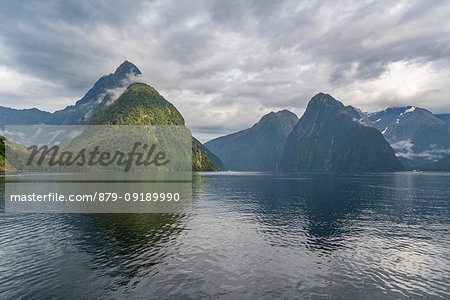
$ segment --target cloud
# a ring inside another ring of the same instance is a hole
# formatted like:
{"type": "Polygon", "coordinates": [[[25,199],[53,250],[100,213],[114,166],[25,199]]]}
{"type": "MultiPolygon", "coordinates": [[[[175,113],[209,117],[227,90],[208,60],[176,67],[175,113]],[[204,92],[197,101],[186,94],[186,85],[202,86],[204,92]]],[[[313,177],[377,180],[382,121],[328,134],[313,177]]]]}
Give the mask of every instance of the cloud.
{"type": "Polygon", "coordinates": [[[419,152],[414,151],[414,145],[409,138],[408,140],[402,140],[392,144],[391,145],[395,152],[397,157],[403,157],[408,159],[412,159],[419,158],[435,161],[441,159],[446,155],[450,154],[450,149],[443,149],[437,148],[432,146],[430,150],[419,152]]]}
{"type": "Polygon", "coordinates": [[[188,124],[201,140],[250,126],[271,110],[287,108],[301,115],[310,97],[321,91],[329,93],[345,103],[367,110],[402,105],[413,105],[441,112],[450,112],[448,83],[450,78],[450,22],[448,15],[450,5],[449,1],[434,1],[432,5],[425,1],[285,1],[134,1],[132,5],[121,1],[47,1],[41,4],[30,1],[5,1],[0,14],[0,105],[24,108],[32,106],[48,110],[61,109],[81,98],[98,78],[113,71],[123,60],[128,59],[140,68],[146,81],[180,109],[188,124]]]}

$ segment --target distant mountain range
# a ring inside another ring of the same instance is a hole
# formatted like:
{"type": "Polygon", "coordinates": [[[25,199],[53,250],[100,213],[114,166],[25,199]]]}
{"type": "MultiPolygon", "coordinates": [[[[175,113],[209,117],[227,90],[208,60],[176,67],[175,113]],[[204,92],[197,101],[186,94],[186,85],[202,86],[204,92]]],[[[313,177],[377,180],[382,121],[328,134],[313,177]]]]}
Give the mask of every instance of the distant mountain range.
{"type": "Polygon", "coordinates": [[[390,144],[405,167],[409,168],[413,168],[431,163],[443,158],[450,153],[450,129],[448,124],[444,121],[447,115],[434,115],[429,111],[425,109],[412,106],[390,108],[377,112],[367,114],[361,113],[359,118],[355,116],[358,121],[364,125],[373,127],[379,130],[390,144]]]}
{"type": "MultiPolygon", "coordinates": [[[[211,140],[204,145],[194,138],[192,143],[193,163],[193,170],[286,171],[363,172],[380,171],[395,171],[404,168],[426,170],[449,170],[450,144],[450,114],[433,114],[428,110],[412,106],[388,108],[374,113],[366,113],[355,107],[344,105],[329,95],[320,93],[311,99],[304,114],[300,119],[293,113],[287,110],[272,112],[264,116],[250,128],[211,140]]],[[[124,61],[114,72],[99,79],[84,97],[62,110],[51,113],[35,109],[18,110],[0,106],[0,125],[65,124],[165,124],[184,125],[184,119],[175,107],[158,93],[154,88],[142,83],[134,83],[141,72],[136,66],[128,61],[124,61]]],[[[0,143],[0,169],[6,165],[0,143]]]]}
{"type": "Polygon", "coordinates": [[[298,120],[298,117],[293,113],[287,110],[283,110],[276,113],[272,112],[262,117],[260,121],[248,129],[218,138],[205,143],[205,146],[218,156],[223,162],[227,169],[246,171],[278,171],[284,151],[284,143],[286,138],[298,120]]]}
{"type": "Polygon", "coordinates": [[[276,116],[294,114],[286,111],[268,114],[251,128],[211,140],[204,144],[222,159],[226,169],[235,170],[271,171],[276,170],[303,171],[383,171],[405,169],[438,170],[446,169],[446,162],[450,153],[450,133],[449,128],[450,114],[434,115],[428,110],[411,106],[391,108],[372,113],[366,113],[355,107],[344,105],[330,96],[322,93],[312,98],[305,113],[297,123],[294,119],[276,118],[276,116]],[[276,119],[280,122],[263,122],[267,119],[276,119]]]}

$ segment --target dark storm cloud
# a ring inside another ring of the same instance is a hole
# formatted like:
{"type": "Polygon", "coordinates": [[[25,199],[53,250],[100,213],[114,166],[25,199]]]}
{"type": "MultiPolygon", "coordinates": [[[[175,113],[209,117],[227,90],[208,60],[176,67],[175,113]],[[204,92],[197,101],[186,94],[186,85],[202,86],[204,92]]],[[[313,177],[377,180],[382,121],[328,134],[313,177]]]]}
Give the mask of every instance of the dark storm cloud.
{"type": "Polygon", "coordinates": [[[249,126],[270,110],[289,108],[301,114],[310,98],[317,92],[324,91],[347,103],[369,109],[391,105],[411,104],[441,111],[450,111],[448,100],[450,93],[448,86],[450,42],[449,1],[441,1],[273,1],[257,1],[1,1],[0,28],[0,105],[19,107],[36,107],[52,110],[62,108],[80,98],[100,76],[112,72],[124,59],[129,59],[141,69],[147,82],[155,87],[181,110],[188,124],[201,135],[208,136],[249,126]]]}

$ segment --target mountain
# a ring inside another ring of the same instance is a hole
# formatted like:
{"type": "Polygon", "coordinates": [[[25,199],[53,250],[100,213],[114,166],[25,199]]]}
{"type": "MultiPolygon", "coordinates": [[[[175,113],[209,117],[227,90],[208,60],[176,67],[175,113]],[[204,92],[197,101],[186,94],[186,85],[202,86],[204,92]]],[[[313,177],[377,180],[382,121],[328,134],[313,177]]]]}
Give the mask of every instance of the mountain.
{"type": "Polygon", "coordinates": [[[5,141],[4,137],[0,136],[0,172],[3,172],[5,169],[6,162],[5,159],[5,141]]]}
{"type": "Polygon", "coordinates": [[[358,122],[363,125],[367,126],[371,126],[371,122],[368,117],[366,113],[363,112],[359,109],[355,107],[348,105],[350,106],[346,106],[346,109],[352,118],[352,120],[358,122]]]}
{"type": "MultiPolygon", "coordinates": [[[[117,100],[90,122],[91,125],[185,125],[184,120],[179,111],[153,88],[146,84],[142,83],[132,83],[117,100]]],[[[213,171],[214,167],[206,152],[198,144],[192,141],[192,171],[213,171]]]]}
{"type": "Polygon", "coordinates": [[[1,136],[0,137],[0,173],[9,172],[13,172],[17,170],[5,159],[5,138],[1,136]]]}
{"type": "Polygon", "coordinates": [[[122,92],[131,82],[131,78],[135,76],[141,75],[141,71],[133,64],[129,61],[125,61],[118,67],[114,73],[101,77],[85,95],[73,105],[67,106],[65,109],[56,111],[53,113],[46,112],[35,108],[31,109],[21,110],[13,109],[0,106],[0,125],[30,125],[41,124],[62,125],[85,124],[89,122],[96,114],[106,109],[117,97],[117,92],[122,92]]]}
{"type": "Polygon", "coordinates": [[[363,172],[394,171],[403,170],[402,166],[396,158],[393,150],[378,130],[362,125],[348,109],[343,104],[327,94],[319,93],[310,100],[304,114],[287,137],[282,164],[282,169],[288,171],[313,171],[336,172],[363,172]]]}
{"type": "Polygon", "coordinates": [[[35,108],[29,109],[25,109],[19,110],[0,106],[0,126],[2,127],[7,124],[12,125],[19,125],[44,124],[51,118],[52,114],[35,108]]]}
{"type": "Polygon", "coordinates": [[[368,114],[368,118],[370,122],[370,126],[377,128],[391,145],[399,158],[406,167],[413,167],[427,164],[440,159],[450,153],[450,128],[444,121],[434,115],[429,111],[425,109],[412,106],[398,107],[388,108],[382,111],[368,114]]]}
{"type": "Polygon", "coordinates": [[[124,61],[115,71],[114,73],[101,77],[85,95],[82,99],[78,100],[75,105],[66,107],[65,109],[54,113],[51,120],[52,124],[86,124],[93,118],[95,113],[105,110],[117,97],[115,92],[121,93],[131,82],[131,78],[135,76],[141,75],[141,71],[132,63],[128,61],[124,61]]]}
{"type": "Polygon", "coordinates": [[[192,171],[214,171],[217,169],[215,169],[213,164],[205,151],[198,144],[193,141],[192,146],[192,171]]]}
{"type": "Polygon", "coordinates": [[[258,123],[245,130],[214,139],[206,143],[205,146],[218,156],[224,163],[225,169],[232,170],[259,171],[276,171],[284,150],[284,146],[285,140],[299,118],[293,113],[287,110],[283,110],[278,112],[272,112],[262,117],[258,123]]]}
{"type": "Polygon", "coordinates": [[[446,123],[449,127],[450,125],[450,114],[434,114],[434,116],[446,123]]]}
{"type": "Polygon", "coordinates": [[[146,84],[142,83],[132,83],[117,100],[90,122],[93,125],[180,125],[184,125],[184,119],[177,109],[153,88],[146,84]]]}
{"type": "Polygon", "coordinates": [[[211,161],[212,164],[215,170],[220,171],[226,170],[225,169],[223,163],[219,157],[218,157],[212,152],[204,145],[194,137],[193,138],[193,142],[199,146],[200,148],[204,150],[211,161]]]}
{"type": "MultiPolygon", "coordinates": [[[[38,124],[61,125],[90,124],[115,124],[130,125],[135,124],[158,125],[184,125],[184,119],[175,107],[165,99],[153,88],[144,84],[131,84],[135,77],[141,75],[141,71],[131,62],[125,61],[111,74],[101,77],[85,95],[73,105],[69,106],[62,110],[51,113],[35,109],[18,110],[0,106],[0,125],[34,125],[38,124]]],[[[202,145],[198,140],[192,145],[193,161],[193,171],[207,171],[214,170],[213,164],[219,168],[223,167],[221,161],[202,145]],[[214,164],[208,157],[208,153],[213,159],[214,164]]]]}
{"type": "Polygon", "coordinates": [[[422,166],[421,165],[418,169],[420,170],[433,171],[450,171],[450,155],[448,155],[443,158],[435,162],[422,166]]]}

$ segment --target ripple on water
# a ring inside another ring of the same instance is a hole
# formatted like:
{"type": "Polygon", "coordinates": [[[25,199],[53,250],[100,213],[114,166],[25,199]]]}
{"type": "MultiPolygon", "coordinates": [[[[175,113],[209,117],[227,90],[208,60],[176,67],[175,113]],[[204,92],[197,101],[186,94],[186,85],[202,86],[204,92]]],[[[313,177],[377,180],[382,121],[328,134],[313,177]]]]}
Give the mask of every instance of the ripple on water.
{"type": "Polygon", "coordinates": [[[77,298],[105,299],[174,297],[271,298],[361,298],[362,294],[369,299],[414,298],[450,298],[450,236],[450,189],[447,175],[423,173],[419,176],[406,173],[341,176],[317,174],[208,173],[195,175],[193,186],[193,211],[185,215],[103,215],[5,214],[0,217],[0,299],[37,298],[77,298]]]}

